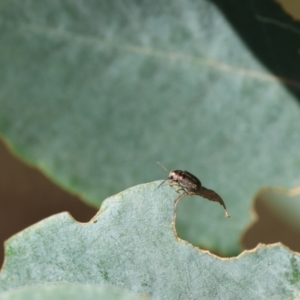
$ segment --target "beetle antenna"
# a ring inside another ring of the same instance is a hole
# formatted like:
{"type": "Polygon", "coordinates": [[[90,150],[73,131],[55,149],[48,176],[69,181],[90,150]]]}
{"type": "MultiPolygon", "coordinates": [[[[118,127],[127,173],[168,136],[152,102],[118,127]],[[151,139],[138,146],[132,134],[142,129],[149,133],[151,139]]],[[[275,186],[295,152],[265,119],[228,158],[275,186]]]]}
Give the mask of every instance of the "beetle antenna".
{"type": "Polygon", "coordinates": [[[169,172],[162,163],[158,162],[157,162],[165,171],[169,172]]]}
{"type": "MultiPolygon", "coordinates": [[[[165,171],[169,172],[162,163],[158,162],[157,162],[165,171]]],[[[164,180],[157,188],[158,188],[164,183],[168,180],[168,178],[164,180]]]]}
{"type": "Polygon", "coordinates": [[[158,188],[164,183],[168,180],[168,178],[164,180],[157,188],[158,188]]]}

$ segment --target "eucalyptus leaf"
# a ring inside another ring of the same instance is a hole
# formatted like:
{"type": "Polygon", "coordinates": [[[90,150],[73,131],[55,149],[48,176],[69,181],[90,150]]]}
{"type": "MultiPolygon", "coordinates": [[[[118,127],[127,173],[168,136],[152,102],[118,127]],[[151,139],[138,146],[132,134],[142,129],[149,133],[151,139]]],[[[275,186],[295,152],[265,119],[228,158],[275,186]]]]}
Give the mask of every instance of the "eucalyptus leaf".
{"type": "Polygon", "coordinates": [[[146,296],[142,298],[131,293],[122,291],[108,287],[101,287],[93,285],[89,285],[64,283],[58,283],[56,284],[49,284],[29,286],[25,286],[21,288],[10,290],[1,294],[1,300],[42,300],[66,300],[68,299],[73,300],[96,300],[94,299],[101,300],[146,300],[146,296]]]}
{"type": "Polygon", "coordinates": [[[140,294],[145,294],[151,299],[273,299],[299,299],[300,291],[300,257],[279,244],[271,246],[260,246],[253,251],[245,252],[236,258],[219,258],[206,251],[201,250],[178,238],[174,229],[174,197],[178,194],[167,186],[157,189],[159,182],[153,182],[128,189],[104,201],[100,211],[89,223],[81,224],[73,220],[66,212],[50,217],[23,231],[10,239],[5,246],[6,257],[3,269],[0,275],[0,291],[38,284],[46,284],[59,281],[63,282],[113,286],[140,294]]]}
{"type": "MultiPolygon", "coordinates": [[[[280,67],[280,59],[271,60],[272,38],[266,49],[253,38],[252,23],[262,30],[275,27],[281,38],[288,31],[257,18],[254,5],[249,11],[237,1],[215,1],[220,7],[209,1],[201,0],[170,1],[94,0],[72,2],[67,0],[40,1],[36,0],[2,0],[0,9],[0,132],[19,156],[39,168],[61,186],[80,195],[89,203],[99,207],[101,199],[133,185],[166,177],[166,173],[155,164],[159,160],[169,169],[187,170],[199,177],[204,186],[213,189],[222,196],[232,217],[230,222],[224,219],[222,210],[211,203],[198,197],[186,197],[178,207],[177,229],[180,236],[197,245],[230,255],[240,252],[240,236],[250,221],[251,199],[259,188],[265,185],[290,187],[299,183],[300,158],[299,154],[300,132],[299,128],[300,112],[296,98],[297,80],[271,75],[258,59],[270,57],[268,61],[280,67]],[[247,35],[246,44],[239,37],[226,18],[234,24],[242,36],[247,35]],[[254,56],[247,46],[257,45],[254,56]],[[290,91],[283,88],[282,83],[291,84],[290,91]],[[256,55],[268,49],[267,55],[256,55]]],[[[261,1],[268,7],[270,1],[261,1]]],[[[267,42],[269,36],[261,34],[267,42]]],[[[289,51],[295,46],[289,43],[289,51]]],[[[282,76],[290,75],[284,71],[282,76]]]]}

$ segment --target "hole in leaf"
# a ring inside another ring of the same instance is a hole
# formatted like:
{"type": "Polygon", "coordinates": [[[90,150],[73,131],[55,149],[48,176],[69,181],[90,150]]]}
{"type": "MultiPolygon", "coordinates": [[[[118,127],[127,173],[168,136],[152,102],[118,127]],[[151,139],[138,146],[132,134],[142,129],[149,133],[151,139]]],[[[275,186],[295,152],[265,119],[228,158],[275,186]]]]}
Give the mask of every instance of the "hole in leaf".
{"type": "Polygon", "coordinates": [[[87,222],[96,214],[97,210],[85,204],[77,197],[63,190],[48,179],[38,170],[27,165],[11,154],[2,141],[0,139],[0,233],[0,267],[2,266],[4,255],[4,248],[3,244],[5,240],[29,226],[49,216],[65,211],[70,212],[74,219],[80,222],[87,222]]]}
{"type": "MultiPolygon", "coordinates": [[[[292,221],[287,209],[291,209],[295,205],[296,201],[300,201],[300,197],[291,197],[277,193],[263,192],[256,197],[254,204],[254,208],[258,216],[258,218],[248,229],[242,238],[242,244],[245,249],[253,249],[259,243],[270,244],[280,242],[292,250],[300,253],[300,229],[297,225],[296,220],[292,221]],[[286,211],[283,211],[283,207],[280,208],[277,204],[280,200],[286,207],[286,211]],[[282,213],[278,213],[280,209],[282,213]]],[[[299,211],[297,207],[294,207],[294,211],[299,211]]],[[[298,220],[300,223],[300,214],[298,220]]]]}

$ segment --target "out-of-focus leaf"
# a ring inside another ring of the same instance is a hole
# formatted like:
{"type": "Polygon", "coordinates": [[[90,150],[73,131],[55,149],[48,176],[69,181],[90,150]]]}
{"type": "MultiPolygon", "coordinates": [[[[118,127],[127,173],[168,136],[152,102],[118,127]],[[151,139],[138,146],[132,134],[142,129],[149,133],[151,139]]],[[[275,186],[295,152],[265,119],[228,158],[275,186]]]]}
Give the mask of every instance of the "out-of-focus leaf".
{"type": "Polygon", "coordinates": [[[277,76],[280,81],[288,87],[298,101],[300,98],[299,65],[298,67],[299,54],[298,50],[299,44],[300,24],[284,11],[277,1],[261,0],[248,0],[241,8],[239,0],[231,0],[227,1],[217,0],[209,0],[216,4],[224,14],[241,38],[255,55],[271,72],[277,76]]]}
{"type": "Polygon", "coordinates": [[[5,263],[0,278],[0,291],[38,283],[48,283],[59,281],[101,285],[108,284],[140,294],[146,294],[151,299],[273,299],[298,299],[300,294],[300,257],[279,245],[267,246],[259,246],[255,251],[247,252],[234,259],[221,259],[197,248],[177,238],[174,229],[173,203],[176,193],[167,187],[157,188],[159,181],[131,188],[106,200],[98,214],[87,224],[76,223],[68,214],[64,213],[51,217],[25,230],[7,241],[5,263]]]}
{"type": "Polygon", "coordinates": [[[74,284],[76,283],[58,283],[56,284],[49,284],[29,286],[25,286],[21,288],[10,290],[1,294],[1,300],[69,300],[96,300],[138,300],[145,299],[128,292],[117,290],[110,287],[103,287],[92,285],[74,284]]]}
{"type": "MultiPolygon", "coordinates": [[[[158,2],[148,1],[81,1],[54,0],[41,2],[36,0],[3,0],[0,6],[0,130],[18,154],[41,169],[60,185],[83,196],[88,202],[98,206],[103,198],[135,184],[165,177],[165,173],[154,163],[158,160],[171,169],[185,169],[199,177],[204,185],[217,191],[224,199],[232,218],[229,222],[224,219],[222,209],[197,197],[184,199],[179,205],[177,225],[179,235],[195,244],[227,254],[237,253],[240,249],[239,241],[241,233],[250,220],[249,209],[252,196],[263,185],[293,186],[299,183],[300,109],[295,99],[299,86],[294,73],[278,73],[285,78],[273,77],[252,54],[230,26],[220,10],[212,2],[191,0],[178,2],[167,0],[158,2]],[[294,87],[293,95],[283,87],[282,82],[294,87]]],[[[264,61],[267,56],[281,69],[281,62],[293,56],[272,56],[274,38],[262,33],[265,43],[260,45],[254,37],[253,24],[262,31],[277,27],[279,40],[289,31],[258,19],[255,7],[250,9],[236,1],[217,2],[232,23],[244,25],[239,30],[249,46],[257,45],[253,52],[264,61]],[[268,55],[258,55],[268,48],[268,55]],[[247,21],[243,23],[238,17],[247,21]]],[[[285,54],[291,50],[292,44],[288,44],[285,54]]],[[[270,1],[261,1],[268,7],[270,1]]],[[[296,68],[294,58],[292,64],[296,68]]]]}

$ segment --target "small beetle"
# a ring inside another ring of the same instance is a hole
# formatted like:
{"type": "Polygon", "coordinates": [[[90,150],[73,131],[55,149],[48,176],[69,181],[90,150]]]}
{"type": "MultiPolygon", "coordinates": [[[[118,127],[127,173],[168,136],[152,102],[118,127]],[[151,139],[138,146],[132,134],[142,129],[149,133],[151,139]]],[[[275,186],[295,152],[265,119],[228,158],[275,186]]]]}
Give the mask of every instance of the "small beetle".
{"type": "MultiPolygon", "coordinates": [[[[185,191],[175,200],[176,203],[186,195],[198,195],[211,201],[214,201],[219,203],[223,206],[226,218],[230,217],[223,200],[215,191],[208,189],[201,185],[201,181],[195,176],[187,171],[174,170],[169,173],[168,178],[161,183],[158,187],[159,188],[162,184],[168,180],[170,186],[177,185],[176,193],[181,190],[185,191]]],[[[160,165],[168,172],[166,168],[162,164],[158,162],[159,166],[160,165]]]]}

